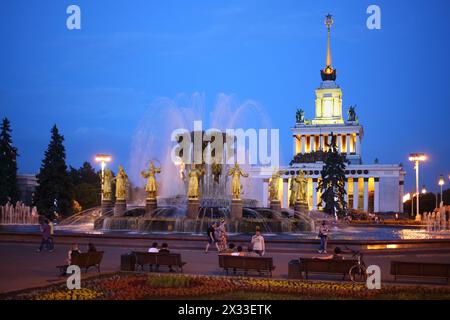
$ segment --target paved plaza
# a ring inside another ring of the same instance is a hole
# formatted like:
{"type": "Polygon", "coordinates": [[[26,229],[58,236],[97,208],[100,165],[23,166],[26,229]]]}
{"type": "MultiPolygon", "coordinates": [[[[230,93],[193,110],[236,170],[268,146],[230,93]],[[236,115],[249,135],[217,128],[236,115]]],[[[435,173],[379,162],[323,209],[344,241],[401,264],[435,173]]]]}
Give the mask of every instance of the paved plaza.
{"type": "MultiPolygon", "coordinates": [[[[0,236],[0,254],[2,258],[0,264],[0,292],[6,292],[47,285],[64,279],[58,276],[57,266],[65,263],[70,244],[74,241],[78,242],[82,250],[86,250],[86,245],[91,240],[73,237],[56,237],[55,252],[36,252],[39,242],[39,236],[25,236],[17,235],[11,240],[5,240],[5,236],[0,236]]],[[[380,266],[382,271],[382,279],[385,283],[393,281],[393,277],[389,274],[390,260],[432,262],[443,262],[450,263],[450,247],[443,247],[417,247],[397,249],[363,250],[365,254],[365,261],[367,265],[375,264],[380,266]]],[[[218,263],[217,252],[211,250],[208,254],[204,253],[204,242],[189,240],[167,240],[173,252],[181,253],[183,261],[187,262],[183,272],[190,274],[225,275],[224,271],[219,268],[218,263]]],[[[154,240],[130,239],[96,238],[94,242],[99,250],[105,251],[101,267],[101,273],[119,271],[120,267],[120,256],[131,251],[145,251],[154,240]]],[[[273,257],[275,267],[274,278],[287,279],[289,261],[300,257],[309,257],[318,256],[315,244],[291,243],[272,243],[268,242],[266,256],[273,257]]],[[[312,276],[313,280],[321,279],[341,281],[341,277],[325,276],[312,276]]],[[[96,271],[92,268],[86,275],[95,275],[96,271]]],[[[443,281],[426,281],[442,285],[443,281]]],[[[236,244],[246,246],[245,242],[236,242],[236,244]]],[[[417,283],[413,279],[403,283],[417,283]]],[[[360,246],[351,246],[357,250],[360,246]]],[[[163,268],[161,272],[167,272],[163,268]]],[[[160,245],[163,241],[158,241],[160,245]]],[[[330,244],[330,249],[334,246],[330,244]]]]}

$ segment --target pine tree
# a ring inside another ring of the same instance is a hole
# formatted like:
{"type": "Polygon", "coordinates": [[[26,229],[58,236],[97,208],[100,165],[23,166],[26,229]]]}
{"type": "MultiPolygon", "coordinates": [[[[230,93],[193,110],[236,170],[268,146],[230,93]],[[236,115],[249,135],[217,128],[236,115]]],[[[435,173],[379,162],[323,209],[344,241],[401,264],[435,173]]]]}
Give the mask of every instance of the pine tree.
{"type": "Polygon", "coordinates": [[[20,194],[17,182],[17,149],[12,144],[10,121],[5,117],[2,122],[0,137],[0,205],[4,205],[9,200],[12,204],[19,200],[20,194]]]}
{"type": "Polygon", "coordinates": [[[58,131],[56,124],[51,131],[51,140],[45,153],[45,156],[42,162],[39,174],[37,175],[38,183],[35,194],[35,203],[40,214],[49,216],[55,211],[59,214],[65,216],[72,214],[73,202],[73,186],[67,168],[65,160],[65,148],[63,144],[64,138],[58,131]]]}
{"type": "Polygon", "coordinates": [[[345,155],[339,153],[334,135],[333,138],[326,154],[324,166],[321,172],[321,179],[316,190],[321,192],[321,199],[325,204],[324,211],[337,216],[342,216],[346,214],[347,206],[345,199],[346,192],[345,187],[345,180],[346,182],[345,171],[347,162],[345,155]]]}

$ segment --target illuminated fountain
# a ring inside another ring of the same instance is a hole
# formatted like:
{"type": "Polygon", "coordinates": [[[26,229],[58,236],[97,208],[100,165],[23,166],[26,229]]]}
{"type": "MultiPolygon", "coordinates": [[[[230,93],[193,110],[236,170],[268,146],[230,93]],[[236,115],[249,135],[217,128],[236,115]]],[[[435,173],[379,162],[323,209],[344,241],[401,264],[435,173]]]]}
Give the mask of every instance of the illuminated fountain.
{"type": "MultiPolygon", "coordinates": [[[[232,197],[231,178],[228,174],[232,166],[208,161],[204,157],[197,169],[200,173],[198,179],[199,196],[195,199],[188,197],[189,185],[189,173],[193,170],[193,166],[179,161],[173,161],[171,155],[174,139],[173,132],[181,127],[189,131],[193,142],[196,133],[201,135],[201,142],[206,131],[191,127],[196,120],[205,119],[205,109],[202,95],[195,94],[189,99],[157,99],[143,117],[134,137],[131,151],[129,176],[134,185],[142,185],[142,178],[150,179],[148,172],[142,172],[142,168],[152,168],[154,163],[161,173],[158,177],[158,195],[150,196],[152,182],[148,179],[146,184],[147,198],[142,195],[138,198],[134,193],[128,196],[126,210],[119,212],[110,211],[95,219],[95,230],[129,230],[142,232],[167,231],[202,233],[206,230],[208,224],[221,218],[227,219],[229,232],[253,232],[258,225],[266,232],[286,232],[312,229],[311,220],[306,215],[294,217],[293,210],[272,210],[268,208],[261,208],[257,201],[252,198],[252,185],[245,183],[244,192],[238,200],[232,197]]],[[[210,114],[209,123],[214,130],[223,134],[223,142],[233,137],[224,135],[225,129],[249,126],[269,128],[270,126],[264,111],[255,102],[249,101],[242,104],[235,103],[232,97],[220,94],[215,108],[210,114]]],[[[211,156],[215,156],[211,149],[211,144],[214,140],[202,144],[202,151],[211,156]]],[[[249,170],[251,166],[241,166],[244,172],[249,170]]]]}
{"type": "Polygon", "coordinates": [[[36,207],[30,207],[19,201],[14,205],[8,202],[4,206],[0,206],[0,225],[29,225],[38,224],[39,220],[39,215],[38,215],[36,207]]]}

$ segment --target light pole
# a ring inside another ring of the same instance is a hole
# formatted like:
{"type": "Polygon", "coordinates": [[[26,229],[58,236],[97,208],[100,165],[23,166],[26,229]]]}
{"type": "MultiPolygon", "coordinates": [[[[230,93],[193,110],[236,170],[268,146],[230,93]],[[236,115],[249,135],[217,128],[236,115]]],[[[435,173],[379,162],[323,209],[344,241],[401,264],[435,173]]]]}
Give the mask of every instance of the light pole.
{"type": "Polygon", "coordinates": [[[100,163],[101,165],[101,197],[103,201],[103,189],[104,175],[104,171],[106,167],[106,164],[112,160],[112,159],[111,155],[107,154],[97,154],[95,157],[95,161],[100,163]]]}
{"type": "Polygon", "coordinates": [[[443,206],[443,186],[445,183],[443,175],[440,175],[439,181],[438,183],[440,187],[440,205],[442,204],[443,206]]]}
{"type": "Polygon", "coordinates": [[[420,214],[419,213],[419,167],[419,163],[426,160],[426,158],[425,154],[421,153],[413,153],[409,155],[409,161],[413,162],[415,163],[416,181],[416,192],[417,196],[416,203],[416,215],[420,214]]]}

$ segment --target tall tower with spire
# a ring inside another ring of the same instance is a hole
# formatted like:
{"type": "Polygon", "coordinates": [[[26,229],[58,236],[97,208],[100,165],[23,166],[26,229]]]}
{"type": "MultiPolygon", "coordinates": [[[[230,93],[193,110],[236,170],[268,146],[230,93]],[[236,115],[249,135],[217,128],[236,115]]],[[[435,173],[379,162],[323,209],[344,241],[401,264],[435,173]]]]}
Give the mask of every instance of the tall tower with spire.
{"type": "Polygon", "coordinates": [[[321,71],[322,82],[320,86],[316,91],[316,102],[315,117],[312,121],[312,124],[319,125],[327,125],[344,124],[344,120],[342,114],[342,91],[339,86],[335,83],[336,77],[336,69],[334,69],[332,65],[331,46],[331,27],[334,22],[332,15],[328,14],[325,18],[325,24],[327,28],[327,40],[326,63],[325,67],[321,71]]]}

